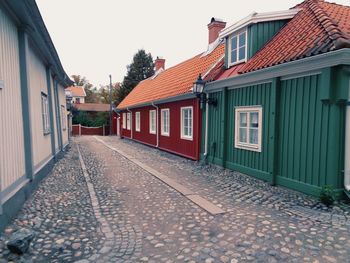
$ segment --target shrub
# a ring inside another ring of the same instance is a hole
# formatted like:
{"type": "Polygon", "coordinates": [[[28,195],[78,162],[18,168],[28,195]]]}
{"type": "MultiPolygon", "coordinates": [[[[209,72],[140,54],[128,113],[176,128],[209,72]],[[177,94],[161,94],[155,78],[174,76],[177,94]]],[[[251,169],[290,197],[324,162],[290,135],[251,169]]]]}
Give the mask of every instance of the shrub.
{"type": "Polygon", "coordinates": [[[335,195],[333,186],[329,185],[326,185],[322,186],[319,197],[320,201],[324,204],[328,206],[330,206],[334,203],[335,199],[335,195]]]}

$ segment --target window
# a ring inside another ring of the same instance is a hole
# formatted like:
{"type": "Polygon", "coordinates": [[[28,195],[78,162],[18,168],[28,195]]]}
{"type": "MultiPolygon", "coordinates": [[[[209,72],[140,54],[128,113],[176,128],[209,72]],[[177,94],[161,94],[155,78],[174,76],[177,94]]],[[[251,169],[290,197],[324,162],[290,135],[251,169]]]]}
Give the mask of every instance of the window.
{"type": "Polygon", "coordinates": [[[162,109],[161,112],[161,135],[166,136],[170,136],[170,131],[169,127],[170,119],[170,113],[169,109],[162,109]]]}
{"type": "Polygon", "coordinates": [[[76,98],[75,102],[78,104],[80,104],[80,98],[76,98]]]}
{"type": "Polygon", "coordinates": [[[43,129],[43,133],[46,134],[50,133],[50,123],[48,102],[48,98],[46,94],[42,93],[41,94],[41,103],[42,111],[43,129]]]}
{"type": "Polygon", "coordinates": [[[192,140],[193,138],[193,107],[184,107],[182,108],[181,109],[181,138],[183,139],[192,140]]]}
{"type": "Polygon", "coordinates": [[[253,107],[237,107],[235,110],[235,147],[237,148],[249,150],[254,151],[261,152],[262,123],[262,106],[255,106],[253,107]]]}
{"type": "Polygon", "coordinates": [[[127,115],[126,119],[127,117],[126,124],[126,129],[129,130],[131,129],[131,113],[129,112],[128,111],[127,115]]]}
{"type": "Polygon", "coordinates": [[[149,115],[149,132],[152,134],[156,134],[156,110],[150,110],[149,115]]]}
{"type": "Polygon", "coordinates": [[[140,112],[136,112],[135,115],[135,130],[138,132],[140,132],[140,112]]]}
{"type": "Polygon", "coordinates": [[[61,105],[61,125],[63,130],[66,130],[67,126],[67,122],[66,124],[67,118],[65,106],[61,105]]]}
{"type": "Polygon", "coordinates": [[[126,113],[124,113],[122,114],[123,120],[122,119],[123,124],[122,122],[122,128],[125,129],[126,129],[126,113]]]}
{"type": "Polygon", "coordinates": [[[228,64],[233,65],[246,60],[247,44],[247,34],[245,30],[244,32],[240,33],[229,38],[229,53],[230,59],[228,64]]]}

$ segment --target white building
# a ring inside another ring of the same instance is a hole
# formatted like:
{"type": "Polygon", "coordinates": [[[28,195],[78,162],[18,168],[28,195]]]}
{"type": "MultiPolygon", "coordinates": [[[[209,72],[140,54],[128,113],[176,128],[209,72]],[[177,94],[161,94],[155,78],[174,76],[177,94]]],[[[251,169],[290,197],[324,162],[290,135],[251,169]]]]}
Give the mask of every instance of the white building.
{"type": "Polygon", "coordinates": [[[0,151],[0,233],[17,212],[32,191],[44,176],[48,174],[58,156],[68,144],[68,135],[65,92],[64,88],[72,84],[61,64],[57,53],[34,0],[1,0],[0,5],[0,151]]]}

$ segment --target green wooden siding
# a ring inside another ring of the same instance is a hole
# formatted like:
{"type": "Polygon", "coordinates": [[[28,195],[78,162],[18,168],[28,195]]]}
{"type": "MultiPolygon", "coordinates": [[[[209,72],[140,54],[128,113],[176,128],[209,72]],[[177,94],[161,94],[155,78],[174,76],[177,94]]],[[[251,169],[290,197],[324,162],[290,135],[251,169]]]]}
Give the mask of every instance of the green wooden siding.
{"type": "Polygon", "coordinates": [[[342,130],[341,128],[344,124],[344,108],[340,105],[332,103],[326,103],[321,101],[321,75],[316,75],[294,79],[286,80],[281,82],[280,115],[280,122],[279,129],[280,133],[279,154],[281,158],[278,171],[278,180],[280,184],[287,185],[289,182],[294,181],[318,187],[329,184],[338,187],[342,187],[341,181],[342,147],[340,143],[342,135],[342,130]]]}
{"type": "Polygon", "coordinates": [[[254,24],[248,28],[248,59],[250,58],[258,51],[277,33],[287,22],[286,20],[281,20],[279,21],[265,22],[254,24]]]}
{"type": "MultiPolygon", "coordinates": [[[[207,161],[280,185],[295,189],[310,194],[317,194],[322,185],[332,185],[340,192],[343,187],[345,116],[345,92],[348,88],[349,78],[340,67],[325,69],[317,74],[282,80],[278,78],[266,83],[239,88],[229,87],[209,95],[217,99],[218,107],[209,106],[208,141],[208,152],[207,161]],[[262,153],[234,148],[235,128],[235,106],[257,106],[262,105],[263,110],[262,153]]],[[[202,153],[204,152],[205,124],[205,109],[203,113],[202,153]]]]}

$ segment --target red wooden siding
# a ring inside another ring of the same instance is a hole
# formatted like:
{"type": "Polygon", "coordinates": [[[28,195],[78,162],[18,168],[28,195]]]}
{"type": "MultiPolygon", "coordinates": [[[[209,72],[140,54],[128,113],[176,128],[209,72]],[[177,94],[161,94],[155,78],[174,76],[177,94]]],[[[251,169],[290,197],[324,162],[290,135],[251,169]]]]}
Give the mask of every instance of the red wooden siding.
{"type": "MultiPolygon", "coordinates": [[[[200,135],[199,128],[201,124],[201,112],[199,107],[199,103],[197,99],[190,99],[188,100],[167,103],[156,105],[159,107],[158,114],[158,123],[159,143],[158,148],[192,159],[197,160],[199,159],[199,149],[200,135]],[[181,107],[188,107],[193,106],[193,140],[189,140],[181,139],[181,107]],[[165,136],[161,135],[161,109],[169,109],[170,113],[170,136],[165,136]]],[[[151,146],[156,146],[157,142],[157,134],[150,134],[149,129],[149,110],[156,110],[156,108],[152,106],[147,106],[142,108],[132,109],[132,139],[151,146]],[[135,114],[136,112],[140,112],[140,132],[136,132],[135,127],[136,129],[135,114]]],[[[122,132],[123,137],[131,138],[131,131],[121,128],[122,132]]],[[[122,128],[122,114],[121,116],[121,126],[122,128]]]]}

